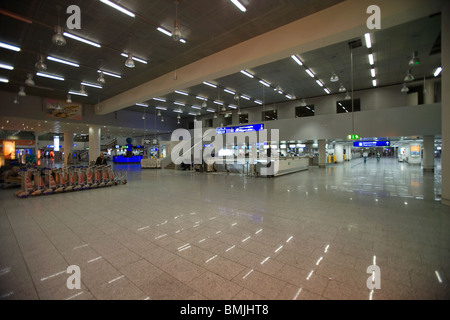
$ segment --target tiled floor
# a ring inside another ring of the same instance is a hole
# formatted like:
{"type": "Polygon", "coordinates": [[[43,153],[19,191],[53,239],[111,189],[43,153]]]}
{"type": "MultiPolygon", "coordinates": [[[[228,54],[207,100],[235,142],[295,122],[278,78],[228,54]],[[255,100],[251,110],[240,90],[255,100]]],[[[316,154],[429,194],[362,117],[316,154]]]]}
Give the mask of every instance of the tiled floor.
{"type": "Polygon", "coordinates": [[[266,299],[450,299],[450,208],[439,203],[440,183],[439,165],[435,174],[424,175],[419,167],[398,163],[395,159],[370,160],[365,165],[357,158],[351,162],[322,169],[312,168],[308,171],[270,179],[218,174],[206,174],[165,170],[138,170],[130,166],[127,185],[63,194],[20,199],[14,197],[14,189],[0,190],[0,299],[188,299],[249,299],[253,300],[266,299]],[[369,290],[367,286],[367,268],[375,263],[380,269],[380,289],[369,290]],[[66,271],[69,265],[80,266],[81,289],[68,289],[67,281],[70,276],[66,271]]]}

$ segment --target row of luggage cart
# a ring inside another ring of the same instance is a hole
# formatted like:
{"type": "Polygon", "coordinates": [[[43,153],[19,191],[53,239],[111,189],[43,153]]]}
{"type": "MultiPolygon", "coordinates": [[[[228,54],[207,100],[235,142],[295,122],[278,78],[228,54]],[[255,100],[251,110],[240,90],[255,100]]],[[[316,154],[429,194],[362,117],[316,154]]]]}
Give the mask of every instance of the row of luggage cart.
{"type": "Polygon", "coordinates": [[[14,194],[20,198],[25,198],[30,196],[45,195],[59,193],[85,190],[126,184],[127,180],[126,176],[127,172],[123,170],[113,170],[110,164],[101,166],[76,166],[57,168],[43,168],[31,167],[21,168],[19,174],[21,178],[21,189],[14,194]]]}

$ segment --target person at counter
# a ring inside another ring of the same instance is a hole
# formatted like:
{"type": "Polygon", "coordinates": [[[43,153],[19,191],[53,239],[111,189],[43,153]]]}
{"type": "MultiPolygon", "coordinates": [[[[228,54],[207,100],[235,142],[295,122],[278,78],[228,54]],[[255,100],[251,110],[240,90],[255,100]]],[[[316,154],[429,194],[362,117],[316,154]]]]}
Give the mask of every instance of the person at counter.
{"type": "Polygon", "coordinates": [[[107,161],[103,153],[103,151],[97,159],[95,165],[107,165],[107,161]]]}

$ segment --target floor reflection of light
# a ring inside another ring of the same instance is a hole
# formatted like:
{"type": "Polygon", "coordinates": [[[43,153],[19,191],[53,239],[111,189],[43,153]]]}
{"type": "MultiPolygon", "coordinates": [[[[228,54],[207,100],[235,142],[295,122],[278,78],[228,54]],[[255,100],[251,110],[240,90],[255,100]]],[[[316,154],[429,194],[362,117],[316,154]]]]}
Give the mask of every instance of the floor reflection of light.
{"type": "Polygon", "coordinates": [[[309,280],[311,277],[314,271],[315,270],[311,270],[307,277],[306,276],[306,280],[309,280]]]}
{"type": "Polygon", "coordinates": [[[248,273],[243,276],[242,279],[244,279],[253,272],[253,269],[251,269],[248,273]]]}
{"type": "Polygon", "coordinates": [[[206,260],[205,263],[208,263],[209,262],[217,257],[217,255],[214,255],[214,256],[206,260]]]}
{"type": "Polygon", "coordinates": [[[292,236],[290,237],[286,240],[286,244],[287,243],[294,237],[292,236]]]}
{"type": "Polygon", "coordinates": [[[228,252],[234,248],[235,248],[235,245],[232,246],[227,249],[226,248],[226,252],[228,252]]]}
{"type": "Polygon", "coordinates": [[[259,230],[254,233],[256,234],[260,233],[260,232],[264,229],[259,229],[259,230]]]}
{"type": "Polygon", "coordinates": [[[263,261],[262,260],[260,264],[262,265],[263,264],[269,260],[270,259],[270,255],[269,257],[266,257],[263,261]]]}
{"type": "Polygon", "coordinates": [[[276,253],[283,248],[283,245],[282,245],[276,249],[275,252],[276,253]]]}
{"type": "Polygon", "coordinates": [[[241,241],[244,242],[250,239],[252,237],[249,236],[247,237],[246,238],[241,241]]]}
{"type": "Polygon", "coordinates": [[[318,266],[321,261],[323,258],[324,257],[321,257],[317,260],[316,265],[318,266]]]}
{"type": "Polygon", "coordinates": [[[296,300],[300,293],[301,293],[302,289],[303,288],[299,288],[299,289],[293,298],[293,300],[296,300]]]}

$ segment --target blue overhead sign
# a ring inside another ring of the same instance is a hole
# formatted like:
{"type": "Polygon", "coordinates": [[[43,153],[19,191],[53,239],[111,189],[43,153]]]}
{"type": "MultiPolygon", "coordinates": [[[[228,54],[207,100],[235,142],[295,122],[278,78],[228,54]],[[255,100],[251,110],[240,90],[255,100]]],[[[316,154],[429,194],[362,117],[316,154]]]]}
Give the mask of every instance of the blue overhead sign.
{"type": "Polygon", "coordinates": [[[355,147],[390,147],[391,145],[390,141],[357,141],[353,143],[354,148],[355,147]]]}
{"type": "Polygon", "coordinates": [[[217,134],[223,134],[232,133],[245,132],[260,131],[264,130],[264,124],[253,124],[251,125],[240,126],[234,127],[227,127],[217,128],[216,131],[217,134]]]}

